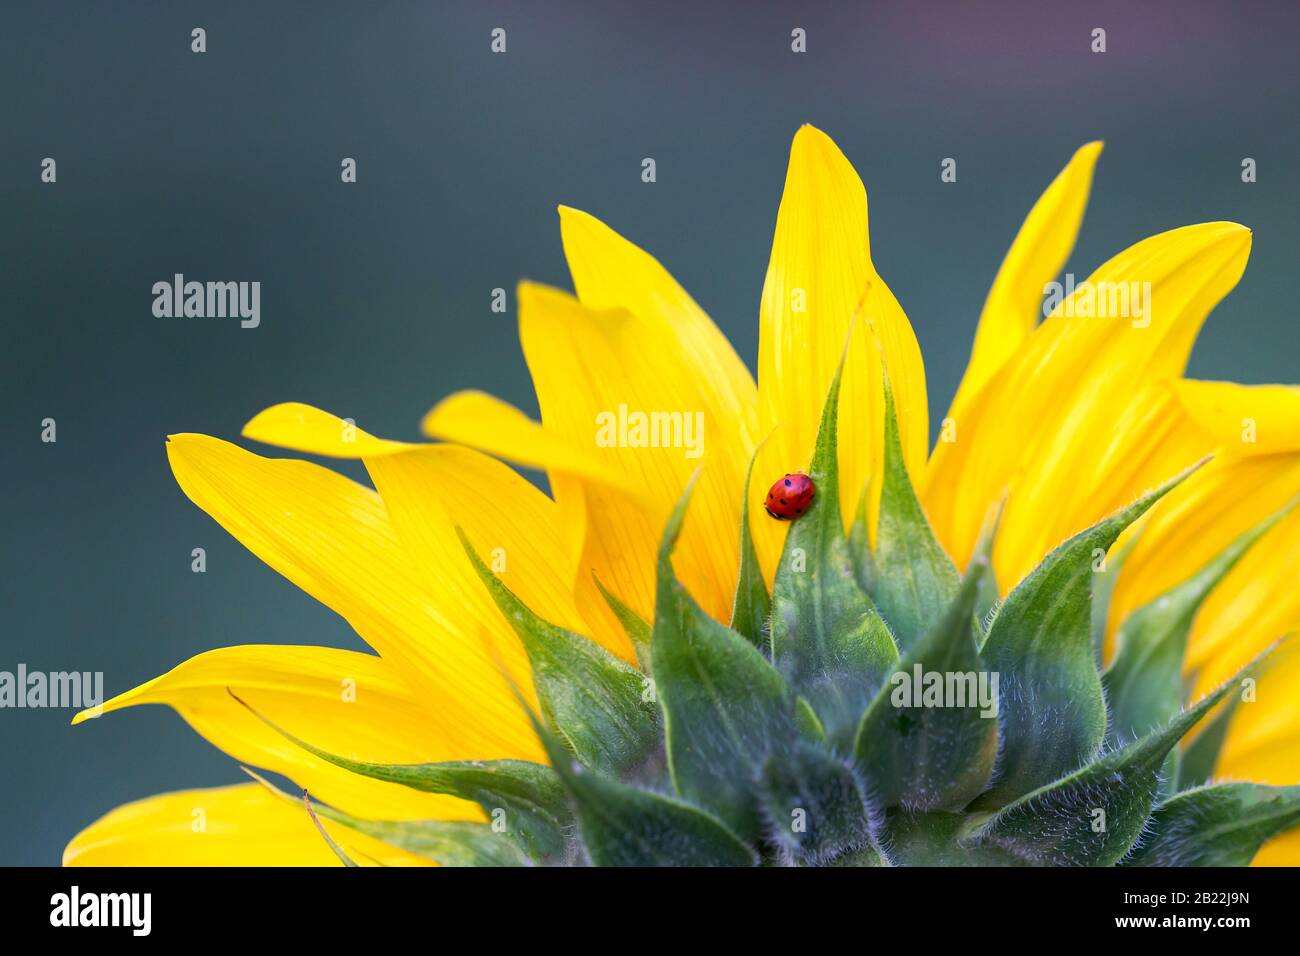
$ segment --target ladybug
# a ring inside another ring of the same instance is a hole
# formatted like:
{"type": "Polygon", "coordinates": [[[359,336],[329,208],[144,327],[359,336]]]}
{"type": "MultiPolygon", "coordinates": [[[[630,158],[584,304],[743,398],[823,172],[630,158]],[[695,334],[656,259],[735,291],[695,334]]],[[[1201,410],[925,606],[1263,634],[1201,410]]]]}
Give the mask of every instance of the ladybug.
{"type": "Polygon", "coordinates": [[[787,474],[773,484],[765,499],[765,509],[770,516],[779,520],[793,520],[799,517],[811,506],[815,492],[814,483],[808,475],[801,473],[787,474]]]}

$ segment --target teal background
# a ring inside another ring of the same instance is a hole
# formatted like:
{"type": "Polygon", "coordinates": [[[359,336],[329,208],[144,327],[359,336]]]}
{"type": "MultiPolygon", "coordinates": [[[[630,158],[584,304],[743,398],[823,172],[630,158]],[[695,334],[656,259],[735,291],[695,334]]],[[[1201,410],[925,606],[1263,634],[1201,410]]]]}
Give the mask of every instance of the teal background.
{"type": "MultiPolygon", "coordinates": [[[[525,276],[568,286],[554,208],[561,201],[593,212],[658,256],[714,317],[752,368],[757,348],[757,307],[792,133],[804,121],[826,129],[854,162],[868,187],[875,263],[906,308],[925,354],[933,419],[939,419],[960,376],[983,297],[1024,212],[1081,142],[1106,139],[1087,220],[1070,269],[1079,275],[1141,237],[1189,222],[1231,218],[1253,227],[1255,246],[1244,281],[1212,316],[1191,360],[1192,375],[1256,382],[1297,380],[1293,286],[1300,243],[1300,72],[1295,67],[1296,5],[1277,3],[1068,4],[340,3],[8,4],[0,17],[0,375],[4,489],[0,562],[0,670],[102,670],[111,696],[206,648],[254,641],[361,646],[345,624],[248,554],[178,492],[162,452],[166,433],[195,430],[232,439],[252,413],[283,399],[315,403],[384,436],[416,439],[419,418],[442,394],[475,385],[536,411],[511,315],[489,312],[490,289],[525,276]],[[173,275],[262,281],[263,324],[153,318],[151,285],[173,275]],[[360,182],[340,184],[339,161],[356,156],[360,182]],[[489,53],[489,30],[507,28],[508,54],[489,53]],[[208,53],[189,52],[193,26],[208,29],[208,53]],[[207,548],[208,573],[190,573],[191,548],[207,548]],[[57,159],[58,184],[40,184],[39,162],[57,159]],[[940,183],[939,161],[957,158],[958,183],[940,183]],[[1108,30],[1108,53],[1088,51],[1094,26],[1108,30]],[[807,29],[808,53],[790,53],[790,30],[807,29]],[[643,156],[657,159],[658,183],[640,183],[643,156]],[[58,444],[41,444],[40,421],[57,419],[58,444]],[[1258,160],[1259,182],[1239,181],[1244,156],[1258,160]]],[[[55,864],[68,837],[115,805],[160,791],[241,781],[239,769],[164,708],[140,708],[70,729],[70,711],[0,710],[0,864],[55,864]]]]}

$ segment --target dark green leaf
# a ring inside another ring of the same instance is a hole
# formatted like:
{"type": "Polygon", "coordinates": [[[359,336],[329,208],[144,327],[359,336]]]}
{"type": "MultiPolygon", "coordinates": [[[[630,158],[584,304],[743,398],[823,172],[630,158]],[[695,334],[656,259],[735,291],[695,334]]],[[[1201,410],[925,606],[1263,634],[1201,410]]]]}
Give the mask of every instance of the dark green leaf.
{"type": "Polygon", "coordinates": [[[959,575],[952,561],[936,539],[913,487],[904,462],[895,405],[888,376],[885,372],[884,475],[874,557],[873,598],[880,613],[888,624],[899,646],[904,652],[931,628],[951,602],[958,589],[959,575]]]}
{"type": "Polygon", "coordinates": [[[770,758],[762,776],[762,809],[768,823],[767,838],[780,849],[784,861],[796,865],[824,865],[846,854],[852,854],[870,845],[867,811],[859,787],[848,767],[819,746],[801,742],[788,753],[770,758]]]}
{"type": "Polygon", "coordinates": [[[749,512],[750,488],[755,461],[762,446],[761,442],[752,455],[746,474],[740,521],[740,565],[731,618],[731,628],[742,635],[761,650],[770,650],[769,624],[771,603],[752,537],[749,512]]]}
{"type": "Polygon", "coordinates": [[[999,673],[1000,692],[1001,750],[995,784],[978,802],[981,809],[991,809],[1057,779],[1091,759],[1104,739],[1107,715],[1091,639],[1091,597],[1094,561],[1106,553],[1121,532],[1191,472],[1186,472],[1059,546],[1011,592],[997,614],[981,652],[987,667],[999,673]]]}
{"type": "Polygon", "coordinates": [[[982,556],[973,564],[959,590],[932,629],[904,655],[890,681],[880,691],[861,721],[855,744],[855,763],[867,786],[872,802],[882,808],[900,805],[911,810],[960,809],[982,792],[992,772],[998,744],[997,685],[984,671],[975,643],[973,609],[985,560],[982,556]],[[934,681],[939,689],[933,700],[927,688],[934,681]],[[981,689],[992,693],[981,703],[981,689]]]}
{"type": "Polygon", "coordinates": [[[546,719],[582,762],[592,768],[616,774],[629,772],[652,756],[659,743],[658,711],[645,693],[647,677],[587,638],[544,621],[524,605],[481,560],[459,527],[461,541],[489,592],[521,640],[530,662],[535,690],[546,719]]]}
{"type": "Polygon", "coordinates": [[[1139,847],[1123,863],[1134,866],[1203,866],[1236,867],[1249,865],[1258,850],[1267,840],[1300,824],[1300,786],[1278,787],[1247,783],[1226,783],[1187,791],[1178,794],[1155,809],[1139,847]]]}
{"type": "Polygon", "coordinates": [[[898,656],[895,644],[869,597],[859,588],[843,528],[838,492],[837,423],[842,361],[827,395],[810,470],[817,494],[807,513],[792,523],[774,583],[772,626],[774,659],[792,690],[807,699],[820,718],[833,746],[849,748],[861,716],[898,656]]]}
{"type": "Polygon", "coordinates": [[[1033,865],[1112,866],[1127,853],[1141,833],[1155,800],[1162,763],[1181,737],[1235,686],[1235,678],[1180,714],[1165,727],[1117,751],[1113,751],[1065,777],[1024,796],[995,813],[971,835],[979,845],[999,847],[1033,865]]]}
{"type": "Polygon", "coordinates": [[[756,793],[758,776],[769,755],[788,746],[795,736],[793,701],[781,676],[753,645],[706,614],[676,580],[670,557],[680,532],[691,490],[688,486],[669,520],[659,550],[655,627],[652,647],[656,686],[665,717],[667,750],[674,784],[680,794],[718,814],[734,830],[746,839],[756,838],[759,827],[756,793]]]}

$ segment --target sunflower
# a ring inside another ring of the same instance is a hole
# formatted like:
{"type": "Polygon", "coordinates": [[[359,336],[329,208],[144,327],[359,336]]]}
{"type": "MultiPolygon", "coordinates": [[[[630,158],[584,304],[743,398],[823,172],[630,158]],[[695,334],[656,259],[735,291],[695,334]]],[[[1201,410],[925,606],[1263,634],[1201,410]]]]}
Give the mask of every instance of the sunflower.
{"type": "Polygon", "coordinates": [[[63,861],[74,865],[611,862],[1293,862],[1300,857],[1298,755],[1300,658],[1285,641],[1259,670],[1241,670],[1300,624],[1300,516],[1286,507],[1300,489],[1300,393],[1293,387],[1190,381],[1181,377],[1201,323],[1244,273],[1252,233],[1234,222],[1206,222],[1150,236],[1107,261],[1042,320],[1044,292],[1072,252],[1102,144],[1083,145],[1033,206],[996,275],[977,326],[970,361],[932,450],[922,355],[905,312],[871,262],[866,191],[850,163],[827,135],[806,125],[795,134],[761,301],[757,382],[717,327],[658,261],[588,214],[560,207],[561,235],[576,294],[525,281],[518,289],[519,332],[542,420],[477,391],[450,395],[422,420],[428,445],[383,439],[306,404],[277,404],[249,420],[244,437],[301,453],[364,461],[373,489],[306,460],[264,457],[200,433],[169,436],[166,456],[184,493],[262,560],[344,618],[374,652],[252,644],[205,652],[101,707],[166,704],[235,761],[286,777],[319,804],[319,820],[264,779],[148,798],[113,810],[72,839],[63,861]],[[999,720],[884,708],[885,678],[938,662],[1002,672],[999,720]],[[1113,837],[1049,845],[1037,813],[1102,802],[1113,837]],[[769,480],[805,470],[817,484],[813,508],[789,524],[762,513],[769,480]],[[907,750],[908,726],[958,743],[941,775],[907,750]],[[1221,814],[1230,845],[1185,836],[1208,814],[1221,814]],[[1096,290],[1137,289],[1138,303],[1113,315],[1096,290]],[[1099,772],[1124,781],[1117,794],[1097,796],[1099,772]],[[549,496],[511,467],[544,471],[549,496]],[[615,441],[598,438],[600,423],[618,422],[615,441]],[[810,811],[811,829],[784,825],[810,811]]]}

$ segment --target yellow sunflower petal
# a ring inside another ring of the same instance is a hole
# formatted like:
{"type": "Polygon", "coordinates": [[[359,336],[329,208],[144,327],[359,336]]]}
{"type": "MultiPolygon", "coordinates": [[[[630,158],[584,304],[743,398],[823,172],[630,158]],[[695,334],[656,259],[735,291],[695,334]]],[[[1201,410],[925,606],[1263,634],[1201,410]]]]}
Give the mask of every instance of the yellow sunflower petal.
{"type": "MultiPolygon", "coordinates": [[[[341,445],[335,436],[347,433],[347,422],[314,408],[309,420],[298,414],[280,414],[278,406],[256,416],[243,430],[246,437],[311,453],[363,458],[414,566],[424,570],[428,590],[437,594],[443,607],[454,608],[483,629],[513,644],[508,623],[502,618],[466,556],[454,528],[460,524],[482,556],[532,610],[550,622],[592,636],[613,651],[631,660],[633,653],[625,633],[604,609],[589,622],[574,601],[577,544],[569,540],[570,529],[554,502],[502,462],[460,445],[419,445],[353,436],[341,445]]],[[[482,396],[493,416],[522,418],[533,434],[542,429],[503,403],[482,396]]],[[[581,469],[588,476],[604,471],[616,487],[627,482],[593,456],[581,469]]],[[[447,409],[448,420],[456,420],[456,408],[447,409]]],[[[472,398],[470,405],[481,408],[486,404],[472,398]]]]}
{"type": "Polygon", "coordinates": [[[364,777],[337,767],[313,755],[275,731],[231,696],[231,691],[272,722],[318,748],[350,759],[386,763],[410,763],[455,759],[460,755],[437,735],[435,713],[418,698],[392,667],[373,655],[319,647],[256,645],[219,649],[200,654],[159,677],[106,702],[100,709],[79,713],[73,722],[142,703],[171,705],[202,736],[240,762],[281,773],[322,800],[356,816],[375,819],[480,819],[482,815],[474,804],[364,777]]]}
{"type": "Polygon", "coordinates": [[[1237,454],[1250,455],[1300,451],[1300,387],[1287,385],[1245,386],[1229,382],[1182,380],[1176,386],[1178,396],[1188,414],[1206,430],[1219,438],[1224,444],[1225,449],[1237,454]]]}
{"type": "MultiPolygon", "coordinates": [[[[720,407],[701,383],[700,372],[679,341],[665,337],[661,324],[622,310],[595,312],[559,290],[524,282],[518,290],[521,340],[537,393],[545,428],[576,447],[591,449],[643,492],[644,507],[632,507],[624,497],[590,483],[583,484],[586,540],[582,566],[646,619],[653,609],[654,565],[659,537],[669,512],[697,467],[704,467],[674,560],[680,577],[709,613],[723,619],[729,613],[737,571],[740,501],[748,453],[736,422],[737,409],[720,407]]],[[[557,498],[563,505],[573,485],[553,481],[557,498]]]]}
{"type": "Polygon", "coordinates": [[[426,417],[422,426],[426,434],[483,450],[520,465],[546,469],[565,535],[565,548],[559,553],[589,634],[621,655],[626,638],[619,623],[593,581],[593,573],[619,594],[640,594],[641,613],[654,596],[645,588],[644,564],[636,559],[636,550],[658,534],[644,489],[636,488],[637,477],[601,460],[500,400],[474,393],[462,393],[439,404],[426,417]]]}
{"type": "Polygon", "coordinates": [[[1104,264],[1032,334],[1024,346],[968,404],[952,441],[940,440],[929,464],[924,499],[937,534],[959,565],[969,558],[989,505],[1010,489],[994,559],[1000,586],[1008,590],[1056,544],[1104,516],[1107,508],[1078,493],[1079,484],[1100,486],[1106,477],[1097,471],[1096,449],[1125,441],[1119,429],[1143,415],[1133,399],[1149,385],[1180,375],[1196,334],[1211,309],[1235,284],[1245,267],[1250,245],[1250,231],[1233,223],[1210,223],[1169,231],[1142,241],[1104,264]],[[1088,290],[1110,292],[1129,289],[1142,306],[1124,314],[1108,304],[1105,317],[1086,314],[1088,290]]]}
{"type": "Polygon", "coordinates": [[[1236,705],[1215,772],[1216,777],[1281,785],[1300,784],[1300,721],[1294,704],[1300,697],[1300,639],[1292,637],[1277,648],[1258,679],[1253,700],[1241,700],[1236,705]]]}
{"type": "MultiPolygon", "coordinates": [[[[1300,421],[1300,397],[1292,387],[1179,381],[1169,389],[1179,406],[1170,413],[1170,421],[1181,415],[1178,435],[1199,434],[1199,442],[1215,453],[1217,459],[1168,497],[1150,517],[1112,595],[1109,628],[1111,634],[1125,615],[1187,578],[1250,527],[1286,506],[1300,491],[1300,453],[1293,449],[1293,430],[1300,421]]],[[[1188,664],[1198,675],[1197,686],[1203,690],[1224,679],[1279,636],[1300,627],[1300,599],[1287,572],[1300,548],[1300,520],[1291,514],[1259,541],[1208,599],[1197,618],[1189,643],[1188,664]]],[[[1164,444],[1160,435],[1152,435],[1153,443],[1164,444]]]]}
{"type": "MultiPolygon", "coordinates": [[[[787,463],[778,473],[804,469],[809,463],[827,389],[839,363],[853,317],[864,315],[884,354],[896,399],[905,460],[911,473],[919,478],[924,464],[929,431],[923,364],[915,336],[903,310],[871,262],[866,192],[853,167],[829,137],[811,126],[803,126],[794,138],[761,304],[758,369],[761,433],[783,424],[770,443],[775,455],[787,463]]],[[[868,479],[873,483],[869,527],[874,535],[882,470],[877,466],[883,451],[883,394],[878,349],[861,322],[844,369],[839,420],[842,518],[848,523],[868,479]]]]}
{"type": "Polygon", "coordinates": [[[1080,148],[1035,203],[1017,234],[999,270],[987,298],[977,326],[970,360],[952,403],[948,417],[959,420],[966,402],[1015,354],[1035,328],[1040,317],[1045,285],[1057,278],[1075,244],[1088,199],[1095,166],[1104,144],[1094,141],[1080,148]]]}
{"type": "MultiPolygon", "coordinates": [[[[1129,613],[1191,576],[1246,530],[1283,508],[1300,493],[1300,455],[1292,453],[1245,457],[1221,456],[1170,494],[1150,516],[1115,585],[1110,612],[1111,629],[1129,613]]],[[[1293,512],[1271,529],[1245,555],[1201,607],[1188,640],[1187,667],[1196,677],[1197,694],[1225,679],[1278,638],[1300,628],[1300,590],[1295,587],[1295,568],[1300,565],[1300,512],[1293,512]]]]}
{"type": "Polygon", "coordinates": [[[472,390],[455,393],[440,402],[425,415],[420,429],[430,437],[474,447],[525,467],[571,474],[606,485],[630,495],[636,491],[621,473],[604,462],[588,448],[580,447],[551,432],[510,404],[484,393],[472,390]]]}
{"type": "Polygon", "coordinates": [[[757,414],[757,389],[752,376],[722,332],[656,259],[586,212],[560,206],[562,242],[579,301],[594,310],[623,309],[657,325],[665,339],[678,341],[698,373],[701,387],[710,397],[710,405],[734,413],[740,447],[752,448],[756,444],[757,414]]]}
{"type": "MultiPolygon", "coordinates": [[[[395,528],[418,567],[425,570],[428,587],[439,591],[440,599],[500,634],[508,633],[509,625],[483,586],[454,530],[459,524],[479,555],[532,611],[552,623],[583,634],[592,631],[575,602],[573,577],[562,557],[568,548],[560,506],[504,463],[472,449],[455,445],[436,445],[417,452],[366,459],[366,465],[392,517],[395,528]]],[[[624,630],[614,626],[589,635],[629,661],[636,659],[624,630]]]]}
{"type": "Polygon", "coordinates": [[[351,458],[397,453],[421,447],[415,444],[376,438],[358,427],[353,420],[342,419],[309,405],[298,403],[283,403],[265,409],[244,425],[243,434],[251,439],[293,450],[330,457],[351,458]]]}
{"type": "Polygon", "coordinates": [[[377,493],[331,471],[308,462],[262,458],[221,440],[199,435],[175,435],[166,446],[177,482],[191,500],[270,566],[344,617],[374,649],[427,697],[439,716],[436,729],[464,758],[541,757],[540,748],[500,668],[527,687],[528,665],[517,640],[500,635],[427,588],[424,573],[416,567],[393,529],[387,509],[377,493]]]}
{"type": "Polygon", "coordinates": [[[1300,831],[1293,830],[1266,843],[1260,850],[1252,862],[1251,866],[1274,867],[1291,867],[1300,866],[1300,831]]]}
{"type": "MultiPolygon", "coordinates": [[[[342,864],[315,827],[307,813],[256,783],[181,791],[150,797],[118,807],[76,835],[64,850],[63,863],[69,866],[338,866],[342,864]]],[[[404,865],[430,865],[429,862],[333,822],[321,820],[330,835],[353,860],[361,864],[404,865]]]]}
{"type": "MultiPolygon", "coordinates": [[[[758,394],[754,379],[732,346],[710,318],[654,257],[587,213],[561,205],[559,210],[563,245],[579,302],[595,310],[623,309],[657,325],[664,340],[679,343],[682,356],[690,363],[709,408],[713,408],[734,428],[734,435],[727,435],[727,453],[747,461],[758,441],[758,394]]],[[[753,532],[761,563],[773,574],[786,527],[755,518],[753,532]]],[[[774,467],[760,472],[774,477],[789,470],[774,456],[774,467]]]]}
{"type": "MultiPolygon", "coordinates": [[[[1293,637],[1277,649],[1257,684],[1255,699],[1237,704],[1215,773],[1217,779],[1245,780],[1276,785],[1300,784],[1300,722],[1295,711],[1295,701],[1300,698],[1300,639],[1293,637]]],[[[1267,842],[1252,863],[1257,866],[1300,866],[1300,831],[1293,831],[1267,842]]]]}

